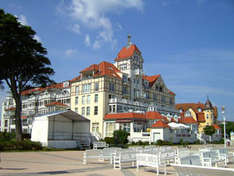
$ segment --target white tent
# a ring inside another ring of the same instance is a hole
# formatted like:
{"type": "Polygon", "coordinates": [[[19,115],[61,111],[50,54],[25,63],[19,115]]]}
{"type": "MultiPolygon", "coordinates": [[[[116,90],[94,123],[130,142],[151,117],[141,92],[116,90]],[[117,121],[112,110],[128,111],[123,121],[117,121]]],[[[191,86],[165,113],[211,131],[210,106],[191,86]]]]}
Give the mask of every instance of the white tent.
{"type": "Polygon", "coordinates": [[[41,142],[43,146],[51,147],[56,148],[76,148],[78,144],[89,143],[90,145],[91,141],[90,128],[90,120],[89,120],[75,112],[68,110],[69,111],[64,111],[50,114],[46,114],[42,116],[35,117],[32,126],[31,140],[41,142]]]}
{"type": "Polygon", "coordinates": [[[173,129],[189,129],[190,127],[181,123],[170,122],[168,125],[173,129]]]}

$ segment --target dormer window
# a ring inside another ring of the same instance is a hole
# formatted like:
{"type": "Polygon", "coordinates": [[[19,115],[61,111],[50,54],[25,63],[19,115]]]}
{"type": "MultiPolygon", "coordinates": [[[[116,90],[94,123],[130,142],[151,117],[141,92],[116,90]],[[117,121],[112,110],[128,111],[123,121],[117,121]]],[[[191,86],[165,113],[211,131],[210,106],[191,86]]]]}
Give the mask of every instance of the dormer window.
{"type": "Polygon", "coordinates": [[[198,108],[198,112],[202,112],[202,109],[200,108],[198,108]]]}
{"type": "Polygon", "coordinates": [[[191,117],[191,113],[188,109],[185,113],[185,117],[191,117]]]}

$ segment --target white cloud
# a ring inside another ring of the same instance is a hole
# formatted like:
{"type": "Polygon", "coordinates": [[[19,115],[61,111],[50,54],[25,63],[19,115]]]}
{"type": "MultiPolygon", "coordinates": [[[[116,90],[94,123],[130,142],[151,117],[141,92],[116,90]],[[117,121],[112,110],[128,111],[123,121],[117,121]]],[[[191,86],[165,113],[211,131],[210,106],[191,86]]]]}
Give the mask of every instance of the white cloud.
{"type": "Polygon", "coordinates": [[[85,40],[85,44],[86,46],[90,46],[91,45],[90,42],[90,36],[87,34],[86,33],[85,40]]]}
{"type": "Polygon", "coordinates": [[[67,49],[65,52],[66,57],[67,56],[71,56],[75,54],[76,52],[77,54],[77,50],[73,49],[67,49]]]}
{"type": "MultiPolygon", "coordinates": [[[[19,18],[16,14],[15,17],[17,17],[19,22],[23,25],[29,25],[28,21],[27,20],[26,16],[25,16],[21,14],[20,16],[19,14],[19,18]]],[[[41,43],[42,42],[41,38],[37,35],[36,34],[33,38],[39,42],[41,43]]]]}
{"type": "Polygon", "coordinates": [[[71,29],[72,31],[78,34],[82,33],[80,31],[80,25],[78,24],[74,24],[71,29]]]}
{"type": "Polygon", "coordinates": [[[100,42],[99,40],[95,40],[93,46],[94,49],[99,49],[101,47],[100,42]]]}
{"type": "MultiPolygon", "coordinates": [[[[95,40],[93,45],[89,45],[95,47],[93,48],[99,47],[103,44],[108,42],[112,44],[113,44],[114,40],[114,33],[113,26],[111,20],[107,17],[106,13],[116,13],[123,9],[134,8],[138,10],[142,10],[143,8],[143,0],[88,0],[72,0],[71,4],[69,5],[67,14],[73,18],[76,22],[77,23],[82,24],[91,29],[92,30],[98,30],[97,36],[95,40]]],[[[62,8],[61,6],[59,10],[61,13],[62,8]]]]}
{"type": "Polygon", "coordinates": [[[17,17],[19,22],[23,25],[28,25],[27,18],[23,15],[19,15],[19,17],[15,16],[17,17]]]}
{"type": "Polygon", "coordinates": [[[34,39],[41,43],[41,40],[39,36],[37,34],[36,36],[35,34],[34,39]]]}

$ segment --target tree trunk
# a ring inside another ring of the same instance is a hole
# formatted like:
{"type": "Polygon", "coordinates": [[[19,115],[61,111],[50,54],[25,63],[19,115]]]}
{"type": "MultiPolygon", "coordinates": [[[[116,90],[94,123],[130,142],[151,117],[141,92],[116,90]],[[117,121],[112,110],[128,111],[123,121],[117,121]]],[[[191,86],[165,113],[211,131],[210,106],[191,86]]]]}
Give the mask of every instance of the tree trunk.
{"type": "Polygon", "coordinates": [[[22,133],[22,129],[21,114],[22,105],[21,102],[22,104],[21,99],[21,95],[18,95],[14,96],[14,97],[16,105],[15,116],[16,132],[16,141],[22,141],[23,139],[22,133]]]}

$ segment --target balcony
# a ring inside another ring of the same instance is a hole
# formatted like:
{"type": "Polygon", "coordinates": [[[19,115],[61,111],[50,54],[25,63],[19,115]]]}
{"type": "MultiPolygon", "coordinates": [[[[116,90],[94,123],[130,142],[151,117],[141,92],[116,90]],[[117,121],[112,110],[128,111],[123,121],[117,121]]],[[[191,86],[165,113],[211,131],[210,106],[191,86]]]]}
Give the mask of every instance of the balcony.
{"type": "Polygon", "coordinates": [[[109,100],[109,104],[123,104],[135,106],[148,107],[149,105],[150,104],[140,102],[138,101],[133,101],[125,99],[116,98],[112,98],[110,99],[109,100]]]}

